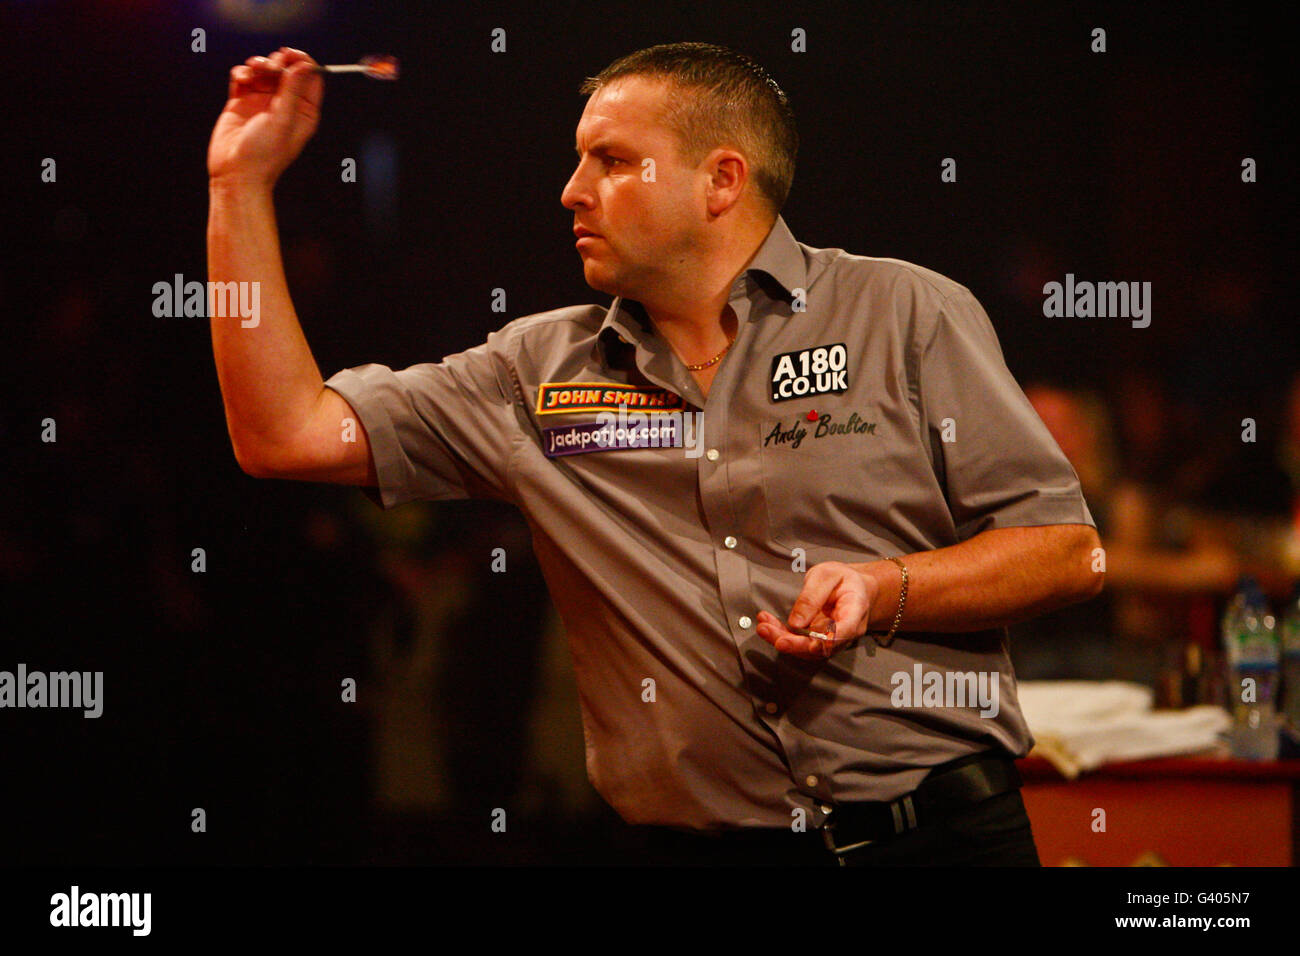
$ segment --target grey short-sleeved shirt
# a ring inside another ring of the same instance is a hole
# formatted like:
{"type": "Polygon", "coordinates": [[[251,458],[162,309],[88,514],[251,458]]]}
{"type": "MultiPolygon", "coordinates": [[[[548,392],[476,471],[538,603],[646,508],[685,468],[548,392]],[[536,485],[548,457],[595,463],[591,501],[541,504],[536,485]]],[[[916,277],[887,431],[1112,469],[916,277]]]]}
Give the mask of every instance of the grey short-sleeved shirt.
{"type": "Polygon", "coordinates": [[[988,317],[967,288],[917,265],[798,244],[780,217],[729,297],[740,327],[704,401],[697,384],[633,301],[571,307],[516,319],[465,352],[399,371],[373,364],[341,371],[327,381],[356,410],[372,446],[379,487],[367,493],[385,508],[416,499],[499,498],[519,505],[532,529],[535,550],[570,640],[581,700],[589,775],[595,787],[627,821],[699,828],[788,827],[798,807],[814,827],[824,820],[822,804],[895,798],[915,788],[930,766],[990,747],[1023,757],[1034,743],[1018,705],[1003,629],[952,634],[905,631],[886,649],[864,639],[819,663],[780,654],[752,626],[761,608],[785,618],[802,586],[803,570],[827,559],[857,563],[951,546],[993,527],[1094,523],[1074,472],[1010,374],[988,317]],[[997,708],[926,705],[899,697],[900,674],[923,678],[930,673],[986,674],[998,685],[997,708]]]}

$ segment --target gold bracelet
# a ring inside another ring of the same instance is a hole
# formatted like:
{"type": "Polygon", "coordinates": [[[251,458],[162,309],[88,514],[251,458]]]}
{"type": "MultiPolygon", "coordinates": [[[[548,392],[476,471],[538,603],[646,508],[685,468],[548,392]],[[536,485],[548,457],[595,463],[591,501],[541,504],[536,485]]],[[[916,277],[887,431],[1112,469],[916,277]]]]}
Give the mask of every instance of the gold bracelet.
{"type": "Polygon", "coordinates": [[[905,564],[897,557],[888,558],[901,568],[902,580],[897,610],[890,629],[883,639],[876,635],[872,634],[878,645],[882,647],[888,647],[892,642],[900,624],[907,593],[909,573],[905,564]]]}

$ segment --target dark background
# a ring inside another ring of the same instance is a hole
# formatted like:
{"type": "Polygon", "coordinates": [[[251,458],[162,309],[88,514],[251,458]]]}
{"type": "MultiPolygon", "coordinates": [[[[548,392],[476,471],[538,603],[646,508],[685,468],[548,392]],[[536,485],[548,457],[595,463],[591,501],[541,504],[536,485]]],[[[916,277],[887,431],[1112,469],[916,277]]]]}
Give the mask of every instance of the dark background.
{"type": "MultiPolygon", "coordinates": [[[[5,395],[0,420],[6,487],[0,533],[3,606],[0,670],[104,670],[105,716],[90,721],[71,711],[0,710],[0,805],[6,862],[502,862],[597,858],[618,831],[607,812],[520,811],[506,835],[489,833],[489,810],[520,801],[523,737],[549,612],[517,512],[493,502],[415,505],[429,526],[403,538],[356,490],[250,479],[237,468],[227,437],[205,318],[154,318],[154,282],[205,279],[206,147],[234,63],[288,44],[330,63],[391,51],[403,62],[399,83],[330,77],[320,130],[277,188],[277,211],[295,305],[323,375],[373,360],[399,368],[473,346],[511,317],[607,298],[586,287],[559,194],[572,169],[579,82],[622,54],[656,43],[695,38],[734,47],[762,62],[792,98],[802,143],[786,221],[802,243],[918,262],[969,286],[993,317],[1009,366],[1021,382],[1044,377],[1105,391],[1128,369],[1157,373],[1180,402],[1179,437],[1190,455],[1203,443],[1238,443],[1241,417],[1257,418],[1264,448],[1277,433],[1282,387],[1297,366],[1294,297],[1295,108],[1290,34],[1259,11],[1225,6],[1058,7],[913,3],[832,6],[789,3],[552,3],[544,10],[319,0],[315,22],[262,32],[237,26],[223,7],[275,15],[278,3],[29,2],[0,3],[2,57],[5,395]],[[437,587],[464,589],[440,656],[448,692],[429,719],[447,743],[447,800],[436,810],[396,811],[375,802],[376,620],[406,654],[414,627],[393,558],[437,587]],[[1145,330],[1124,319],[1044,319],[1042,285],[1070,273],[1092,281],[1151,281],[1155,314],[1145,330]],[[483,574],[501,541],[512,542],[509,574],[483,574]],[[357,157],[360,183],[339,182],[342,158],[357,157]],[[339,701],[342,678],[358,679],[359,703],[339,701]],[[940,182],[942,158],[957,158],[958,183],[940,182]],[[191,808],[207,810],[208,833],[190,832],[191,808]],[[1107,29],[1107,53],[1088,51],[1095,26],[1107,29]],[[492,28],[507,30],[507,53],[489,51],[492,28]],[[1240,182],[1245,156],[1257,159],[1259,182],[1240,182]],[[506,316],[489,308],[494,287],[508,292],[506,316]],[[807,30],[807,53],[789,51],[794,27],[807,30]],[[43,158],[57,160],[57,183],[40,182],[43,158]],[[57,420],[57,443],[39,440],[44,418],[57,420]],[[207,571],[190,571],[194,547],[206,549],[207,571]],[[207,52],[191,52],[193,28],[206,30],[207,52]]],[[[1268,507],[1250,491],[1251,460],[1236,451],[1219,505],[1268,507]]]]}

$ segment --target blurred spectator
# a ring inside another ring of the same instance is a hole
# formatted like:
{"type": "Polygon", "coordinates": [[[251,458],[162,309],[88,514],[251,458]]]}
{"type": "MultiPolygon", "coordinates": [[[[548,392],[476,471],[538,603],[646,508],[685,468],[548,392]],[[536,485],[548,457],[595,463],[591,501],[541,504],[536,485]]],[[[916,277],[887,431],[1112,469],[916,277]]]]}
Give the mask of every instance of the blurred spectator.
{"type": "Polygon", "coordinates": [[[423,502],[383,512],[358,495],[355,515],[377,546],[379,567],[389,583],[389,595],[369,626],[371,669],[377,690],[368,709],[373,723],[374,787],[379,830],[409,845],[411,833],[426,829],[427,845],[379,846],[378,857],[386,862],[438,859],[466,862],[523,862],[494,855],[529,852],[523,841],[493,841],[488,824],[495,809],[504,809],[512,821],[553,810],[551,801],[564,795],[535,793],[537,749],[553,771],[552,744],[560,743],[557,761],[572,773],[584,774],[582,749],[566,745],[573,729],[582,739],[575,702],[540,740],[529,724],[535,706],[553,715],[556,709],[537,695],[563,693],[573,679],[542,682],[543,639],[562,640],[561,633],[550,634],[551,607],[523,518],[509,506],[493,501],[463,501],[447,507],[423,502]]]}
{"type": "Polygon", "coordinates": [[[1277,402],[1271,388],[1259,388],[1254,398],[1235,403],[1236,407],[1224,414],[1213,430],[1216,440],[1207,453],[1213,458],[1213,472],[1206,484],[1203,499],[1219,515],[1220,533],[1232,541],[1247,570],[1259,580],[1265,592],[1278,602],[1285,599],[1292,583],[1300,574],[1300,372],[1293,373],[1284,395],[1277,402]]]}
{"type": "Polygon", "coordinates": [[[1300,578],[1300,370],[1293,375],[1288,392],[1285,430],[1278,445],[1277,461],[1287,478],[1289,502],[1288,514],[1289,522],[1284,540],[1283,553],[1283,564],[1287,576],[1292,579],[1300,578]]]}
{"type": "MultiPolygon", "coordinates": [[[[1019,680],[1067,679],[1105,679],[1114,675],[1111,578],[1108,574],[1106,590],[1096,597],[1009,627],[1011,656],[1019,680]]],[[[1104,408],[1093,398],[1046,384],[1034,384],[1024,392],[1075,469],[1086,501],[1105,545],[1111,526],[1110,510],[1115,472],[1112,444],[1104,408]]]]}
{"type": "Polygon", "coordinates": [[[1125,443],[1134,463],[1121,468],[1116,457],[1112,427],[1105,406],[1095,396],[1037,383],[1025,393],[1075,468],[1105,547],[1106,590],[1097,598],[1012,627],[1012,656],[1021,679],[1122,679],[1148,684],[1161,692],[1161,703],[1175,703],[1162,676],[1182,672],[1184,649],[1194,629],[1200,644],[1213,643],[1214,600],[1231,589],[1242,567],[1216,521],[1172,495],[1158,477],[1169,474],[1174,465],[1169,403],[1155,378],[1132,375],[1121,393],[1121,407],[1126,410],[1125,443]]]}

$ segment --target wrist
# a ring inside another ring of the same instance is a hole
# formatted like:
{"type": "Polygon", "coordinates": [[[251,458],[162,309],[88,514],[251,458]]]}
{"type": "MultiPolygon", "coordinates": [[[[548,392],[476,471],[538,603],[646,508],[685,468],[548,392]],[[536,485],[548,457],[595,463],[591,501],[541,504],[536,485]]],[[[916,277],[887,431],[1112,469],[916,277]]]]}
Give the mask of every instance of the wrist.
{"type": "Polygon", "coordinates": [[[274,190],[275,179],[255,176],[225,173],[216,175],[209,175],[209,187],[210,195],[216,198],[235,200],[244,200],[250,198],[270,197],[274,190]]]}
{"type": "Polygon", "coordinates": [[[871,601],[867,617],[866,629],[868,635],[886,636],[897,625],[901,625],[900,610],[906,612],[906,601],[904,589],[905,573],[899,562],[893,559],[886,559],[858,566],[859,572],[875,583],[875,594],[871,601]]]}

